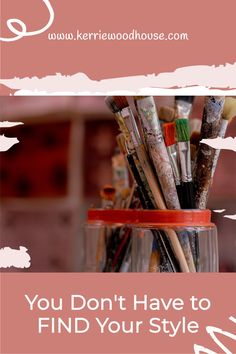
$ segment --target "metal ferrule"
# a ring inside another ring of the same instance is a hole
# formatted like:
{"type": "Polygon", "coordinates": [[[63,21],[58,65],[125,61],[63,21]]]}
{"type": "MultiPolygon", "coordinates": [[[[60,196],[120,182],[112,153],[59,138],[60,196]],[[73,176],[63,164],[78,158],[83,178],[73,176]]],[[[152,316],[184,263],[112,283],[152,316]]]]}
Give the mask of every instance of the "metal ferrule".
{"type": "Polygon", "coordinates": [[[178,142],[178,146],[179,158],[181,170],[181,178],[182,182],[190,182],[192,181],[191,164],[190,145],[190,143],[188,142],[178,142]]]}
{"type": "Polygon", "coordinates": [[[192,103],[186,102],[187,101],[177,100],[176,105],[177,117],[180,118],[189,118],[192,108],[192,103]]]}
{"type": "Polygon", "coordinates": [[[175,145],[168,146],[167,149],[171,165],[173,172],[175,183],[176,186],[181,184],[180,168],[178,158],[177,150],[177,146],[174,144],[175,145]]]}

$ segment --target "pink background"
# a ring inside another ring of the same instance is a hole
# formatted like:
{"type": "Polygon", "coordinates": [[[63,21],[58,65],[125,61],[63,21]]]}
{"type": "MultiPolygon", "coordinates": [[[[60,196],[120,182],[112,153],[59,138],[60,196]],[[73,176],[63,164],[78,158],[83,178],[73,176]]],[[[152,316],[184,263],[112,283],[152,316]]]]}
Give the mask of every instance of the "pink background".
{"type": "MultiPolygon", "coordinates": [[[[121,0],[117,2],[106,0],[95,1],[67,0],[51,0],[55,13],[55,20],[48,32],[98,31],[130,31],[134,28],[140,31],[151,32],[189,32],[190,40],[181,42],[115,42],[74,42],[52,42],[47,40],[47,33],[34,37],[29,37],[13,43],[1,43],[1,78],[33,76],[41,77],[58,72],[65,74],[73,74],[77,72],[84,72],[93,80],[97,79],[172,71],[179,67],[194,65],[216,65],[235,62],[235,35],[233,28],[235,21],[235,0],[226,0],[222,3],[211,0],[190,2],[186,0],[172,1],[149,0],[142,2],[121,0]]],[[[218,349],[206,335],[205,331],[201,331],[196,337],[184,336],[172,339],[158,335],[133,336],[115,335],[101,336],[97,332],[79,337],[68,335],[39,337],[34,329],[35,319],[28,310],[24,298],[24,292],[33,294],[37,292],[45,296],[66,296],[73,292],[99,296],[108,296],[118,291],[130,297],[135,291],[141,294],[145,289],[153,296],[180,296],[188,298],[194,291],[195,296],[211,297],[213,305],[212,310],[203,315],[199,312],[196,316],[203,326],[211,323],[235,334],[235,327],[227,318],[236,314],[235,305],[236,288],[231,284],[235,284],[235,274],[167,275],[158,276],[151,274],[126,274],[121,277],[114,274],[1,274],[0,275],[1,297],[1,353],[89,353],[93,352],[106,353],[124,352],[135,353],[193,353],[193,342],[208,346],[213,350],[218,349]]],[[[1,0],[1,36],[11,36],[4,24],[8,18],[21,18],[30,30],[35,30],[42,27],[48,20],[48,11],[41,0],[1,0]]],[[[235,343],[224,339],[231,349],[235,343]]],[[[2,95],[10,93],[8,89],[0,91],[2,95]]],[[[111,316],[117,316],[114,311],[111,316]]]]}
{"type": "MultiPolygon", "coordinates": [[[[171,71],[182,66],[233,63],[235,59],[235,40],[233,28],[236,6],[235,0],[226,0],[217,4],[214,0],[189,2],[188,0],[170,1],[149,0],[139,3],[133,0],[121,0],[117,2],[108,0],[93,1],[69,0],[50,0],[55,12],[54,22],[48,31],[40,35],[24,38],[16,42],[2,43],[1,64],[1,77],[6,78],[32,76],[36,75],[40,77],[58,72],[65,74],[73,74],[77,72],[84,72],[92,79],[99,79],[171,71]],[[47,41],[47,32],[76,32],[77,28],[81,31],[110,31],[123,32],[135,29],[146,32],[189,32],[190,41],[131,42],[87,41],[83,42],[73,41],[47,41]]],[[[42,0],[1,0],[1,9],[2,36],[13,36],[7,29],[5,23],[8,18],[18,18],[24,21],[29,31],[40,29],[47,23],[49,16],[48,10],[42,0]]]]}
{"type": "MultiPolygon", "coordinates": [[[[1,274],[2,289],[1,293],[2,329],[1,351],[5,353],[120,353],[193,353],[193,347],[194,343],[204,346],[219,353],[219,349],[207,335],[205,329],[205,325],[212,325],[235,334],[235,325],[228,318],[232,316],[236,317],[235,300],[236,288],[232,286],[236,277],[231,274],[210,274],[193,275],[181,274],[169,275],[139,274],[127,274],[120,276],[113,274],[45,274],[33,273],[35,274],[1,274]],[[138,335],[118,334],[100,334],[97,327],[83,335],[63,334],[36,334],[37,316],[41,317],[60,316],[72,316],[85,317],[92,320],[97,316],[102,318],[109,317],[114,320],[131,319],[144,320],[153,317],[165,318],[175,321],[184,315],[189,320],[194,320],[200,323],[200,330],[198,334],[188,334],[176,336],[172,339],[163,334],[150,334],[147,330],[138,335]],[[68,300],[71,294],[81,294],[88,297],[108,297],[118,293],[125,296],[130,305],[134,294],[141,296],[146,293],[151,297],[163,298],[178,297],[183,298],[186,304],[185,311],[139,311],[133,312],[132,310],[124,312],[116,310],[110,312],[88,311],[71,312],[66,309],[69,308],[68,300]],[[24,297],[25,293],[31,296],[38,294],[42,297],[63,297],[65,308],[62,312],[38,311],[33,312],[28,309],[28,304],[24,297]],[[188,304],[188,300],[192,295],[211,298],[212,306],[209,311],[193,312],[188,304]]],[[[220,340],[234,353],[235,341],[219,335],[220,340]]]]}

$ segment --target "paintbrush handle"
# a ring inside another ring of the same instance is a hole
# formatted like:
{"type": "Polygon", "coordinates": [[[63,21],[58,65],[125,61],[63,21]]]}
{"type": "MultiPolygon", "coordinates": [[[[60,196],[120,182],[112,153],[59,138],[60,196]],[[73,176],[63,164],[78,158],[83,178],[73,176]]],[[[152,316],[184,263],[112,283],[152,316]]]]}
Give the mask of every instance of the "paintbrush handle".
{"type": "Polygon", "coordinates": [[[132,175],[137,184],[140,188],[141,191],[144,198],[148,203],[147,208],[150,209],[154,209],[155,207],[155,201],[151,190],[149,186],[148,182],[141,165],[137,155],[135,151],[134,153],[130,154],[127,155],[127,160],[129,164],[131,172],[132,175]]]}
{"type": "Polygon", "coordinates": [[[167,235],[170,241],[177,258],[179,262],[181,271],[184,272],[188,272],[190,271],[182,248],[180,244],[179,240],[175,231],[171,229],[166,229],[165,232],[167,235]]]}
{"type": "MultiPolygon", "coordinates": [[[[166,209],[166,207],[159,187],[157,183],[149,162],[148,163],[148,158],[144,145],[141,145],[136,147],[136,151],[138,156],[139,161],[142,167],[148,182],[153,194],[154,199],[159,209],[166,209]]],[[[184,254],[177,236],[174,230],[167,230],[166,232],[169,237],[174,251],[180,264],[180,266],[181,270],[185,272],[189,272],[189,270],[184,254]]]]}
{"type": "Polygon", "coordinates": [[[189,236],[191,237],[191,233],[190,235],[185,231],[179,231],[181,232],[177,232],[178,237],[185,257],[189,268],[190,273],[191,272],[196,272],[196,269],[192,252],[191,244],[189,236]]]}
{"type": "Polygon", "coordinates": [[[176,256],[173,252],[169,239],[167,237],[166,233],[162,230],[153,229],[152,232],[154,239],[155,240],[157,244],[157,248],[160,252],[161,258],[161,266],[162,272],[178,272],[180,271],[179,262],[177,261],[176,256]]]}
{"type": "Polygon", "coordinates": [[[103,258],[105,251],[105,234],[106,230],[103,226],[99,231],[98,241],[97,243],[96,260],[96,271],[99,272],[100,272],[102,268],[102,264],[103,258]]]}
{"type": "Polygon", "coordinates": [[[184,208],[183,205],[183,201],[182,186],[180,185],[176,185],[177,192],[180,204],[180,207],[183,208],[184,208]]]}
{"type": "Polygon", "coordinates": [[[174,179],[172,168],[168,154],[164,141],[160,124],[155,104],[153,97],[147,96],[136,100],[136,105],[143,133],[148,151],[154,166],[156,174],[158,178],[166,204],[168,209],[180,209],[179,201],[174,179]]]}
{"type": "MultiPolygon", "coordinates": [[[[195,198],[196,207],[200,209],[205,209],[207,203],[209,190],[211,185],[211,181],[212,171],[214,169],[214,165],[215,149],[205,144],[200,144],[197,156],[194,174],[195,198]]],[[[212,96],[206,98],[204,109],[203,116],[201,131],[200,140],[204,139],[215,138],[219,135],[221,122],[220,124],[225,98],[223,97],[212,96]]]]}
{"type": "Polygon", "coordinates": [[[154,273],[159,272],[160,266],[160,261],[161,261],[160,257],[160,253],[156,250],[152,250],[151,257],[150,255],[149,267],[148,271],[152,273],[154,273]]]}
{"type": "Polygon", "coordinates": [[[195,209],[195,203],[194,186],[193,182],[185,182],[181,184],[182,192],[182,197],[183,195],[182,204],[182,208],[185,209],[195,209]]]}
{"type": "Polygon", "coordinates": [[[180,205],[176,188],[174,179],[173,172],[167,151],[165,145],[163,141],[159,142],[157,137],[154,133],[153,135],[148,134],[147,142],[149,150],[150,155],[160,184],[162,189],[166,204],[168,209],[180,209],[180,205]]]}
{"type": "MultiPolygon", "coordinates": [[[[228,125],[228,121],[224,119],[222,119],[219,133],[218,137],[224,138],[225,136],[228,125]]],[[[215,156],[214,157],[212,170],[211,177],[213,179],[217,164],[220,154],[221,149],[217,149],[215,152],[215,156]]]]}
{"type": "Polygon", "coordinates": [[[151,167],[148,156],[145,149],[145,148],[143,144],[136,147],[136,150],[139,161],[147,180],[150,188],[152,192],[155,203],[157,208],[160,209],[166,209],[166,206],[163,198],[162,193],[158,184],[155,176],[151,167]]]}

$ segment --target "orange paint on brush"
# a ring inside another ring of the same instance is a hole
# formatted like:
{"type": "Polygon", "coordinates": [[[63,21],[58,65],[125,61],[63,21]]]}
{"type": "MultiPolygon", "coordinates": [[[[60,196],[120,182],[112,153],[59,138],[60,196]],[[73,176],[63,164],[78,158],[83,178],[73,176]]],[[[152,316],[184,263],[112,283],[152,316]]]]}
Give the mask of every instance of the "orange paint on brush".
{"type": "Polygon", "coordinates": [[[165,141],[166,146],[170,146],[175,144],[176,142],[176,129],[174,121],[173,123],[165,123],[163,126],[164,139],[165,141]]]}

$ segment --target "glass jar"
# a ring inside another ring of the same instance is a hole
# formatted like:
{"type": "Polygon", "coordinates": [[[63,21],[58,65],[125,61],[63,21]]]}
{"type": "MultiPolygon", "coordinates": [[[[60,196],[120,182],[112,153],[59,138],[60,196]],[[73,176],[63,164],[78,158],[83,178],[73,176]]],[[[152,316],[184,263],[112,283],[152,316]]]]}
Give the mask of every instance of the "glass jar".
{"type": "Polygon", "coordinates": [[[92,261],[90,261],[90,271],[133,272],[219,272],[219,267],[218,246],[217,231],[216,227],[211,221],[211,212],[206,210],[114,210],[90,209],[88,212],[88,220],[86,226],[86,249],[87,269],[89,264],[88,259],[93,260],[94,266],[91,266],[92,261]]]}

